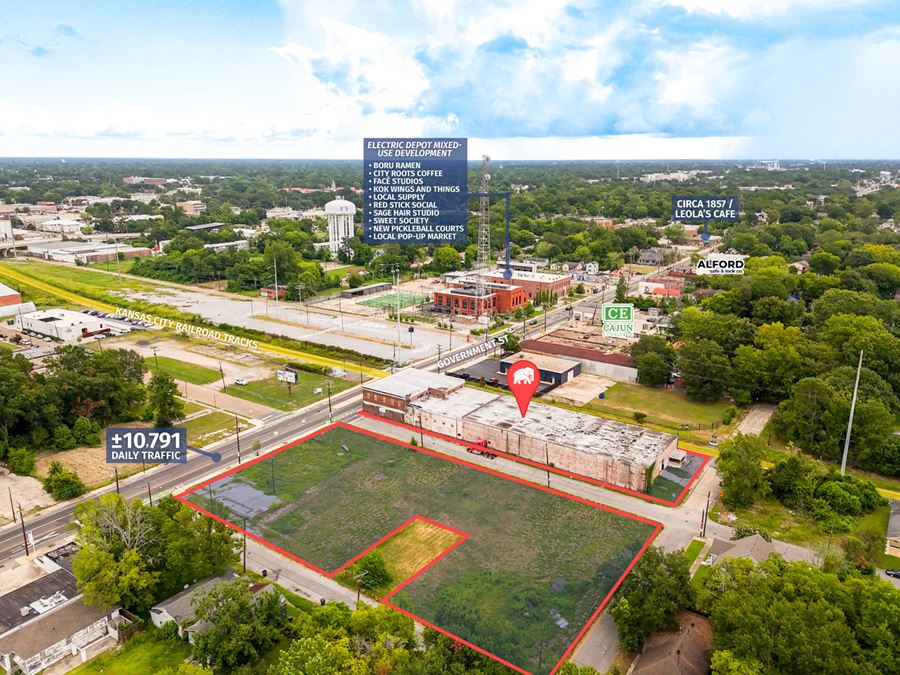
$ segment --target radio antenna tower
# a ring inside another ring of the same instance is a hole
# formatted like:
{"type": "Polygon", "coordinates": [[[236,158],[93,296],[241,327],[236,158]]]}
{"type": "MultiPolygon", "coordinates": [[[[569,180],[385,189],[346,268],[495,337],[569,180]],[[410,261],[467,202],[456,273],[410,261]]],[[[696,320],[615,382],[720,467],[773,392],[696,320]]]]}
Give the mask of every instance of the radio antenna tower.
{"type": "Polygon", "coordinates": [[[490,176],[487,172],[490,160],[489,156],[483,154],[481,163],[480,204],[480,215],[477,250],[477,260],[475,268],[476,280],[476,291],[479,298],[483,296],[486,289],[485,278],[489,268],[490,260],[490,226],[488,188],[490,176]]]}

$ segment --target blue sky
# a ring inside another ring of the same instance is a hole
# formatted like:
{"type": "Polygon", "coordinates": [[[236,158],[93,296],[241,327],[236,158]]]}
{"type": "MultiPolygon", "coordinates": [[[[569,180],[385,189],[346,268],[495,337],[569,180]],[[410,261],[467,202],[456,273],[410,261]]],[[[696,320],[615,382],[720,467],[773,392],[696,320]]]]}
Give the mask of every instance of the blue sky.
{"type": "Polygon", "coordinates": [[[479,2],[451,0],[155,0],[151,2],[0,0],[0,156],[96,156],[360,158],[363,136],[468,136],[471,156],[486,152],[497,158],[554,159],[733,158],[753,157],[834,158],[900,157],[900,10],[893,0],[512,0],[479,2]]]}

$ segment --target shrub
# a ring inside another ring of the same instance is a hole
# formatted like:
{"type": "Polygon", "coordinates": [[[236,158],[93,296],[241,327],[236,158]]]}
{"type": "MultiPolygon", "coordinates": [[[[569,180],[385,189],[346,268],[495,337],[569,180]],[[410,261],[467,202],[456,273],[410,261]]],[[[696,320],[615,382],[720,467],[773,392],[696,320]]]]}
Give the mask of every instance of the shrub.
{"type": "Polygon", "coordinates": [[[58,501],[63,501],[83,494],[87,489],[75,472],[67,469],[59,461],[53,461],[50,465],[47,478],[43,482],[44,488],[49,493],[58,501]]]}
{"type": "Polygon", "coordinates": [[[743,523],[735,526],[731,540],[737,540],[757,534],[767,541],[771,542],[771,534],[764,528],[750,524],[743,523]]]}
{"type": "Polygon", "coordinates": [[[644,423],[647,418],[647,414],[639,411],[637,411],[633,413],[633,415],[634,419],[639,423],[644,423]]]}
{"type": "Polygon", "coordinates": [[[10,470],[14,473],[21,475],[30,475],[33,471],[35,467],[35,462],[36,456],[34,452],[25,448],[11,448],[8,454],[7,463],[10,470]]]}
{"type": "Polygon", "coordinates": [[[727,425],[731,423],[737,414],[737,408],[732,405],[724,409],[723,415],[723,419],[722,417],[723,424],[727,425]]]}

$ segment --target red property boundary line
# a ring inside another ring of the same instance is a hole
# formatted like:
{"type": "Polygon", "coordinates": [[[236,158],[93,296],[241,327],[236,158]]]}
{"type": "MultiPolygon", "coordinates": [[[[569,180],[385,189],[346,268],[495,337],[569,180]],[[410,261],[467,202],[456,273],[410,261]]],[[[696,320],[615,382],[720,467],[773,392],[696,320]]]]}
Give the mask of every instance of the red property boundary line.
{"type": "Polygon", "coordinates": [[[661,523],[602,504],[496,471],[473,463],[409,444],[390,437],[342,422],[335,422],[250,461],[232,468],[173,496],[178,501],[300,564],[328,578],[333,578],[354,562],[407,527],[416,520],[422,520],[459,535],[457,540],[381,599],[381,603],[446,636],[524,675],[531,673],[464,639],[390,602],[391,598],[469,538],[469,534],[425,517],[415,515],[333,571],[329,572],[289,552],[253,533],[189,501],[187,497],[205,487],[311,439],[324,434],[336,428],[341,428],[463,466],[519,484],[596,508],[652,526],[654,530],[581,629],[549,673],[553,675],[566,660],[605,607],[626,577],[663,528],[661,523]]]}
{"type": "MultiPolygon", "coordinates": [[[[665,506],[675,507],[679,506],[710,460],[711,456],[683,449],[688,454],[701,458],[700,466],[674,501],[666,500],[584,475],[564,470],[494,449],[489,447],[490,452],[509,460],[534,467],[544,471],[548,470],[554,474],[592,484],[665,506]]],[[[445,440],[469,448],[481,448],[473,443],[444,434],[424,429],[398,421],[391,420],[363,411],[357,411],[357,415],[370,419],[392,425],[405,428],[416,433],[420,433],[445,440]]]]}

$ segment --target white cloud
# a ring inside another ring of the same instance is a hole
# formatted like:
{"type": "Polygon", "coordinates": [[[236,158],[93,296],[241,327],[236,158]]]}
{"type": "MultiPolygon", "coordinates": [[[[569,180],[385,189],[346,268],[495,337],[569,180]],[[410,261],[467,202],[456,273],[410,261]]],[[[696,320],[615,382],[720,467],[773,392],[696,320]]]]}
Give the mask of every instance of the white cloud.
{"type": "Polygon", "coordinates": [[[789,13],[796,10],[812,10],[821,11],[846,8],[855,5],[867,4],[871,0],[657,0],[651,4],[674,6],[679,7],[688,12],[704,13],[746,20],[761,19],[789,13]]]}

